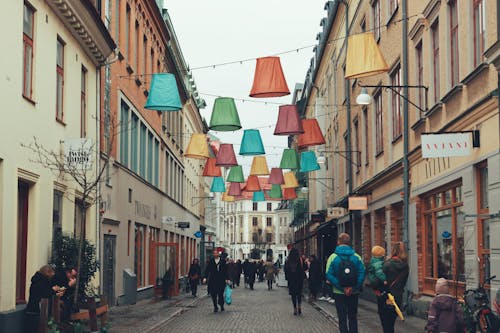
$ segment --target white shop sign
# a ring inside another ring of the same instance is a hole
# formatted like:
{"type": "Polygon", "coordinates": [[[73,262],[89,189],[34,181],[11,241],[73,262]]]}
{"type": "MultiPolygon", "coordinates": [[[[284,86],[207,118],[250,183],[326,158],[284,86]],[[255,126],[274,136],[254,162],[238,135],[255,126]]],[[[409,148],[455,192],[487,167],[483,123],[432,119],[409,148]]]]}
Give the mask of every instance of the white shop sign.
{"type": "Polygon", "coordinates": [[[422,134],[421,138],[422,156],[424,158],[455,157],[458,156],[468,156],[471,154],[472,144],[472,133],[445,133],[443,134],[422,134]]]}
{"type": "Polygon", "coordinates": [[[94,148],[93,144],[92,139],[82,138],[76,139],[64,139],[64,166],[66,170],[89,170],[92,166],[92,156],[94,152],[94,148]]]}

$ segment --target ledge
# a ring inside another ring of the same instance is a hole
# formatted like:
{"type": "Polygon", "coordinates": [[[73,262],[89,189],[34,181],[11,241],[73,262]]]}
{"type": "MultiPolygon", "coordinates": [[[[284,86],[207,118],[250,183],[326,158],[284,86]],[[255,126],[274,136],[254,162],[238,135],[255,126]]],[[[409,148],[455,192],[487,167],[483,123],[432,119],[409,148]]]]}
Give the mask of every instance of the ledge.
{"type": "Polygon", "coordinates": [[[480,64],[470,73],[461,81],[462,84],[467,85],[469,84],[476,78],[485,70],[489,68],[489,65],[486,63],[484,62],[480,64]]]}
{"type": "Polygon", "coordinates": [[[425,119],[427,118],[423,117],[419,119],[411,126],[411,129],[415,131],[423,124],[425,124],[425,119]]]}
{"type": "Polygon", "coordinates": [[[425,116],[428,117],[435,113],[437,111],[443,110],[442,109],[442,105],[444,104],[440,101],[441,102],[437,102],[434,106],[432,106],[426,114],[425,116]]]}
{"type": "Polygon", "coordinates": [[[451,89],[442,97],[441,101],[444,103],[450,102],[449,101],[450,99],[458,93],[462,91],[463,87],[463,85],[464,84],[460,83],[456,85],[451,89]]]}
{"type": "Polygon", "coordinates": [[[396,144],[402,137],[402,134],[399,134],[395,137],[393,137],[392,142],[392,144],[396,144]]]}
{"type": "Polygon", "coordinates": [[[114,226],[118,226],[120,223],[120,221],[108,218],[104,218],[102,222],[102,224],[112,225],[114,226]]]}
{"type": "Polygon", "coordinates": [[[127,63],[126,65],[126,69],[129,74],[135,73],[134,72],[134,71],[131,65],[127,63]]]}
{"type": "Polygon", "coordinates": [[[399,4],[393,11],[390,16],[386,24],[386,27],[390,27],[389,26],[396,15],[399,9],[399,4]]]}

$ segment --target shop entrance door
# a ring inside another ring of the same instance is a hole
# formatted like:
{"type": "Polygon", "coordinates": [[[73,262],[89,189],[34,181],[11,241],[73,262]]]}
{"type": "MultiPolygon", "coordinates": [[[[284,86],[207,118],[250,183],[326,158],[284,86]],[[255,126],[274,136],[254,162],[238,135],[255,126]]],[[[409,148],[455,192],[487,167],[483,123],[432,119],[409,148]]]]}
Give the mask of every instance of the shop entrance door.
{"type": "Polygon", "coordinates": [[[153,285],[157,288],[162,288],[165,281],[169,281],[170,284],[169,289],[169,296],[175,296],[179,294],[179,284],[178,280],[179,274],[179,243],[166,243],[152,242],[150,250],[150,265],[149,284],[153,285]]]}

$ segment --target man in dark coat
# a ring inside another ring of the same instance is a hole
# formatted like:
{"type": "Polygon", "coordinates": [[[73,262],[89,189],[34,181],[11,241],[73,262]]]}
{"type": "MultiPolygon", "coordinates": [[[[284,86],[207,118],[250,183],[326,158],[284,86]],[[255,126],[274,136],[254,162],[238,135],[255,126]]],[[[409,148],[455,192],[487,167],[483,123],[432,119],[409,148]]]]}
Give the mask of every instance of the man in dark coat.
{"type": "Polygon", "coordinates": [[[73,302],[74,294],[76,290],[77,276],[77,272],[76,268],[72,267],[65,268],[67,269],[57,271],[52,281],[52,285],[61,287],[61,290],[64,290],[64,293],[61,299],[63,303],[62,318],[63,321],[69,321],[71,313],[75,310],[73,306],[73,302]]]}
{"type": "Polygon", "coordinates": [[[217,305],[220,304],[220,310],[224,312],[224,291],[226,284],[229,284],[229,280],[226,262],[219,256],[219,252],[215,250],[213,253],[214,258],[210,260],[207,266],[205,273],[205,277],[203,281],[205,284],[208,280],[208,292],[211,296],[213,301],[214,308],[214,312],[218,312],[219,309],[217,305]]]}

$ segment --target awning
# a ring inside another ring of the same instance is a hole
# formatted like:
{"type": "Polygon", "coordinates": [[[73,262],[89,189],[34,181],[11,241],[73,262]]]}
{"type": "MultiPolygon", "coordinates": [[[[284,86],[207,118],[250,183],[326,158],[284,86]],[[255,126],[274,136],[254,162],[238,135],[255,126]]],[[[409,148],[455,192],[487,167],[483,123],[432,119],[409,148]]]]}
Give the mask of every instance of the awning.
{"type": "Polygon", "coordinates": [[[316,231],[318,234],[322,234],[330,230],[338,228],[337,227],[337,219],[330,219],[330,220],[320,225],[316,230],[316,231]]]}

